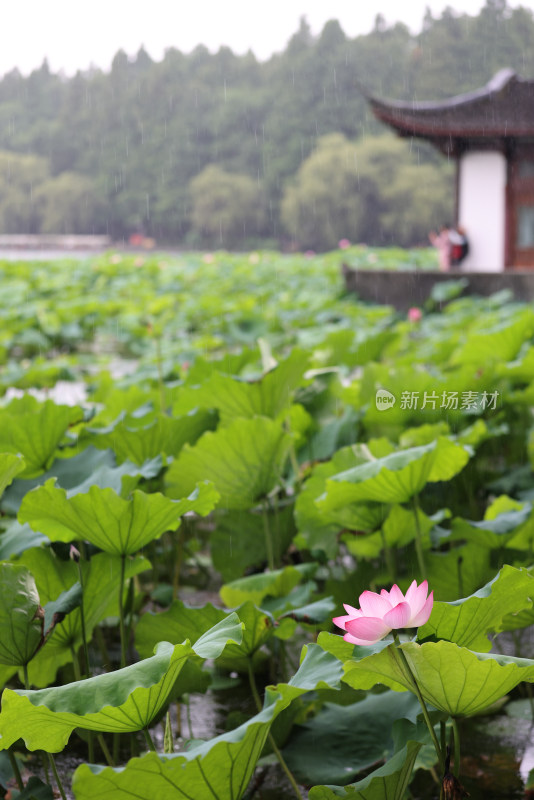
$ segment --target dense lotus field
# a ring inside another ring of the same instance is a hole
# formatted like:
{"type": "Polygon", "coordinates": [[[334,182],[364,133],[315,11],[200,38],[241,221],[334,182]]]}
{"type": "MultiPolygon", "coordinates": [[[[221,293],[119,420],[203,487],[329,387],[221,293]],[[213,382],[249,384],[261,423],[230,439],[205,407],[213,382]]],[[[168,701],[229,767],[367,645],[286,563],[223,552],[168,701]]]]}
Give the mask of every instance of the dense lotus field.
{"type": "Polygon", "coordinates": [[[524,797],[530,786],[529,733],[502,768],[498,787],[491,769],[503,754],[474,751],[475,725],[531,725],[534,660],[528,629],[534,621],[534,439],[531,408],[534,403],[534,310],[502,293],[485,299],[458,297],[458,284],[441,285],[423,309],[400,315],[390,307],[365,305],[343,291],[341,262],[354,266],[431,267],[434,253],[353,248],[320,256],[266,253],[153,256],[110,254],[88,261],[0,263],[0,687],[0,795],[45,800],[58,796],[87,800],[229,800],[275,798],[398,800],[405,798],[461,798],[464,786],[474,797],[524,797]]]}

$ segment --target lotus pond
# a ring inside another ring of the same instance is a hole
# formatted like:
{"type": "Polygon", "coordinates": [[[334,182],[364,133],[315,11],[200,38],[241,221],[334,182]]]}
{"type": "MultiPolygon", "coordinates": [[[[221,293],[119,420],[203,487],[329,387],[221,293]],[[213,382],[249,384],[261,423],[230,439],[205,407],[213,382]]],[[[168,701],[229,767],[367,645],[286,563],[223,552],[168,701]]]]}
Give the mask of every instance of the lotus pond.
{"type": "Polygon", "coordinates": [[[354,266],[432,267],[434,253],[351,249],[319,256],[282,256],[276,253],[128,256],[113,252],[88,261],[0,262],[0,687],[0,797],[45,800],[59,796],[87,800],[226,800],[284,798],[390,800],[463,797],[531,797],[533,778],[534,586],[534,310],[502,292],[489,298],[461,297],[458,283],[444,284],[424,308],[406,315],[344,295],[341,262],[354,266]]]}

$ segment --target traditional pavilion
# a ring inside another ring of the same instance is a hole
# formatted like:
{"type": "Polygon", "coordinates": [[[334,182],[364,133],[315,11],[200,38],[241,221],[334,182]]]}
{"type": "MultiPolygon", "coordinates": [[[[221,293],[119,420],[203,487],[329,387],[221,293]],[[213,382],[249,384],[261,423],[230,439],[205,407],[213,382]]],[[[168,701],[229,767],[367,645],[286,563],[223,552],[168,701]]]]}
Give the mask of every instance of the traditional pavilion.
{"type": "Polygon", "coordinates": [[[456,223],[465,228],[471,250],[462,265],[462,269],[476,271],[501,271],[505,269],[534,267],[534,81],[521,80],[512,69],[502,69],[484,88],[439,102],[403,102],[382,100],[372,97],[367,98],[376,117],[397,131],[400,136],[426,139],[448,157],[455,157],[457,164],[456,197],[456,223]]]}

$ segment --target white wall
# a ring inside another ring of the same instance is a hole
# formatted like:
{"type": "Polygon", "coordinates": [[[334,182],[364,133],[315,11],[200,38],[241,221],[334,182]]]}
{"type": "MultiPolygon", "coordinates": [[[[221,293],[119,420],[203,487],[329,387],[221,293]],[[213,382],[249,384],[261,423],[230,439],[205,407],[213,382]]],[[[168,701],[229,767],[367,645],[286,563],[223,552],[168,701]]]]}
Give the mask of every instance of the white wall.
{"type": "Polygon", "coordinates": [[[472,271],[500,271],[504,270],[505,249],[506,183],[507,169],[505,156],[498,152],[474,152],[466,152],[460,159],[459,172],[459,211],[458,222],[465,228],[469,243],[469,254],[461,265],[461,270],[472,271]]]}

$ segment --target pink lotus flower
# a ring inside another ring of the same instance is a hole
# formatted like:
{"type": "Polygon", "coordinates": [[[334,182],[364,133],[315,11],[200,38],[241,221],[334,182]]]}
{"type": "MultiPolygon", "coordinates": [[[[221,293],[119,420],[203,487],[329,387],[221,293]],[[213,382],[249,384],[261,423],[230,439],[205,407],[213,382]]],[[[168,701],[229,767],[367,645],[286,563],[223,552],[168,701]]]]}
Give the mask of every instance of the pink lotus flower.
{"type": "Polygon", "coordinates": [[[419,308],[415,307],[411,307],[408,311],[407,317],[410,322],[419,322],[422,318],[422,312],[419,308]]]}
{"type": "Polygon", "coordinates": [[[351,247],[351,241],[346,238],[342,238],[338,243],[339,250],[340,249],[347,249],[351,247]]]}
{"type": "Polygon", "coordinates": [[[415,579],[404,595],[396,584],[390,591],[383,589],[380,594],[365,590],[359,597],[360,609],[344,604],[347,615],[334,618],[332,622],[345,631],[344,640],[357,645],[369,645],[374,644],[382,639],[393,630],[404,628],[417,627],[426,623],[430,616],[433,605],[433,591],[427,598],[428,586],[426,579],[419,587],[415,579]]]}

